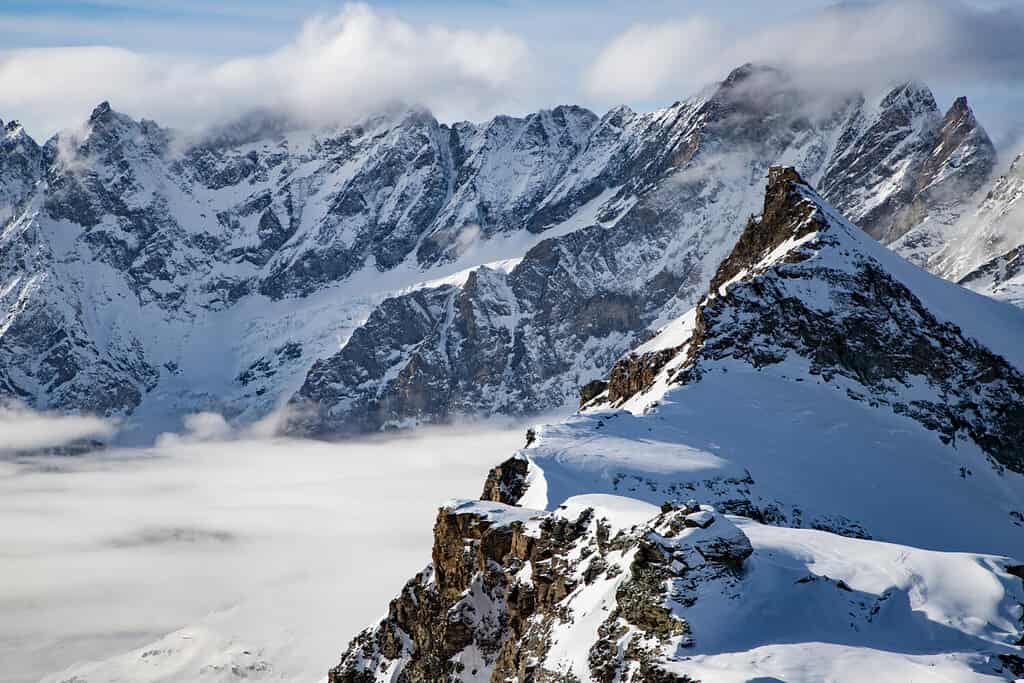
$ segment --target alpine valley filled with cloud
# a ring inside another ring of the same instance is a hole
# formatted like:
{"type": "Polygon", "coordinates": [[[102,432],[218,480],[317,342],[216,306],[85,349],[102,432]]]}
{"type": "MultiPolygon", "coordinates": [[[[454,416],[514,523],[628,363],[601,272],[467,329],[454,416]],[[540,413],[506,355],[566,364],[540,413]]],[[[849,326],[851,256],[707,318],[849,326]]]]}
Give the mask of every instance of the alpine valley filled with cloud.
{"type": "Polygon", "coordinates": [[[0,10],[0,315],[0,681],[61,683],[286,681],[340,683],[691,683],[1024,680],[1024,40],[1024,7],[968,0],[762,3],[582,2],[265,3],[41,0],[0,10]]]}

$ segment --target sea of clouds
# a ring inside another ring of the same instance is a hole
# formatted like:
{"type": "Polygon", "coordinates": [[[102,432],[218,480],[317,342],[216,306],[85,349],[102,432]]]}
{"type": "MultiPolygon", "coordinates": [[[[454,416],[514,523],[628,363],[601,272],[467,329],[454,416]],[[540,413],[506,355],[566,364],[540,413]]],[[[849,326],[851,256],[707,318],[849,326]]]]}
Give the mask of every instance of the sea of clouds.
{"type": "MultiPolygon", "coordinates": [[[[450,497],[478,497],[487,470],[522,445],[523,429],[491,427],[432,429],[405,435],[334,444],[274,438],[250,430],[236,433],[215,415],[193,416],[183,434],[163,436],[151,449],[114,449],[77,456],[3,456],[0,464],[0,638],[4,681],[34,681],[47,674],[60,681],[78,674],[82,680],[228,680],[236,662],[263,662],[279,680],[320,681],[354,634],[380,617],[400,587],[429,561],[432,526],[437,507],[450,497]]],[[[52,447],[63,441],[108,435],[117,427],[103,421],[42,414],[15,407],[0,413],[0,444],[19,437],[22,447],[52,447]]]]}

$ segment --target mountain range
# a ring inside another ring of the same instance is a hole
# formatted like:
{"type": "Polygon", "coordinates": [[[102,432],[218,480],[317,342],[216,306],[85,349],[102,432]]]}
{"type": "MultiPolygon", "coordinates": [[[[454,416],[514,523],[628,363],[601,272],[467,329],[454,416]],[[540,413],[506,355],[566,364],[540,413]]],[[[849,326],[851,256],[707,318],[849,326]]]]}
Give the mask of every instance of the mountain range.
{"type": "Polygon", "coordinates": [[[182,414],[213,410],[244,424],[284,409],[291,434],[335,436],[478,416],[542,414],[575,405],[578,387],[602,375],[625,353],[695,305],[757,206],[769,166],[792,165],[849,219],[898,253],[933,272],[987,293],[1019,301],[1015,250],[1023,240],[1014,218],[1022,187],[1019,162],[1004,176],[990,179],[999,167],[993,145],[962,97],[944,115],[926,86],[909,82],[877,95],[812,91],[774,68],[746,64],[694,97],[644,115],[620,106],[603,116],[572,106],[474,124],[442,124],[424,111],[404,111],[324,130],[300,130],[281,117],[261,112],[196,137],[130,118],[101,103],[79,130],[63,131],[40,146],[16,123],[7,123],[0,143],[0,395],[39,408],[127,417],[122,439],[143,441],[179,425],[182,414]]]}

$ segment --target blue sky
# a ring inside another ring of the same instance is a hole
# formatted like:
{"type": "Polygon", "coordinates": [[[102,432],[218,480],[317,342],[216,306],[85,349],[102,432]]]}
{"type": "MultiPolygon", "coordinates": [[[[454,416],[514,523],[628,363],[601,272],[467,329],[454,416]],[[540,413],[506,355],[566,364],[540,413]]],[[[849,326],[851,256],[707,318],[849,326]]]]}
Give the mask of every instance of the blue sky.
{"type": "MultiPolygon", "coordinates": [[[[0,9],[0,44],[10,47],[111,44],[148,50],[213,54],[239,54],[271,48],[293,35],[310,16],[335,13],[345,4],[337,0],[291,0],[284,2],[265,0],[178,0],[174,3],[151,0],[4,0],[0,9]]],[[[477,28],[497,26],[539,36],[557,36],[562,40],[592,44],[611,37],[618,30],[634,21],[655,21],[701,14],[746,26],[758,23],[784,21],[814,9],[833,5],[832,0],[787,0],[764,12],[764,0],[732,0],[726,3],[707,0],[561,0],[403,0],[369,1],[368,5],[416,21],[477,28]],[[571,35],[566,35],[566,26],[572,26],[571,35]]]]}
{"type": "Polygon", "coordinates": [[[352,54],[332,36],[317,35],[318,46],[300,45],[311,20],[318,16],[340,36],[352,27],[336,20],[352,7],[336,0],[176,0],[3,0],[0,13],[0,117],[20,117],[35,135],[43,137],[86,116],[91,103],[106,99],[130,113],[178,125],[195,125],[254,105],[268,84],[259,83],[259,69],[274,73],[282,88],[304,90],[301,107],[322,106],[309,92],[321,91],[333,97],[334,105],[323,107],[325,117],[340,109],[355,114],[347,97],[364,109],[391,100],[419,100],[444,116],[474,118],[571,102],[601,109],[623,102],[642,110],[680,99],[748,59],[792,59],[833,83],[918,77],[930,84],[944,107],[958,94],[967,94],[987,126],[1009,146],[1022,130],[1024,51],[1017,29],[1024,31],[1024,2],[989,0],[886,0],[837,3],[832,0],[729,0],[385,0],[362,3],[377,24],[351,33],[369,52],[352,54]],[[189,89],[197,97],[187,108],[179,95],[189,89]],[[447,31],[448,38],[431,38],[432,27],[447,31]],[[393,65],[388,75],[380,79],[383,62],[393,65]],[[250,75],[248,82],[235,74],[240,68],[250,75]],[[852,26],[848,41],[844,21],[852,26]],[[312,81],[309,72],[323,71],[312,81]]]}

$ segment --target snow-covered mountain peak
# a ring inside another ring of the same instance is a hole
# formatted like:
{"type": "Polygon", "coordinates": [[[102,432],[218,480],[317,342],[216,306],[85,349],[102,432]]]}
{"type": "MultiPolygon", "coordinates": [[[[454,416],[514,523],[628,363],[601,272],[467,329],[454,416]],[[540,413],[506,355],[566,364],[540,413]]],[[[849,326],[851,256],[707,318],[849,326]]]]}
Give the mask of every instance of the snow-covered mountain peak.
{"type": "Polygon", "coordinates": [[[5,123],[0,119],[0,125],[3,129],[5,138],[23,137],[27,137],[27,134],[18,120],[11,120],[5,123]]]}
{"type": "Polygon", "coordinates": [[[115,113],[109,101],[103,101],[96,106],[90,114],[89,121],[91,124],[102,125],[110,121],[114,120],[123,116],[115,113]]]}
{"type": "Polygon", "coordinates": [[[909,81],[893,87],[884,95],[881,102],[883,107],[887,109],[900,109],[906,111],[911,117],[918,116],[930,116],[939,114],[939,107],[930,88],[926,84],[916,81],[909,81]]]}
{"type": "Polygon", "coordinates": [[[752,220],[712,280],[709,295],[692,311],[617,365],[610,374],[607,391],[591,404],[607,401],[641,414],[667,399],[674,386],[700,382],[739,367],[769,373],[784,382],[825,381],[855,399],[912,418],[950,445],[968,439],[1001,466],[1024,472],[1024,426],[1019,409],[1024,395],[1024,355],[1013,340],[1024,333],[1024,314],[1017,309],[981,297],[918,270],[865,236],[818,195],[791,169],[771,170],[762,215],[752,220]]]}

